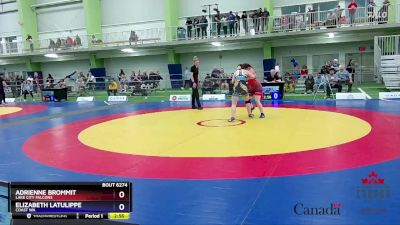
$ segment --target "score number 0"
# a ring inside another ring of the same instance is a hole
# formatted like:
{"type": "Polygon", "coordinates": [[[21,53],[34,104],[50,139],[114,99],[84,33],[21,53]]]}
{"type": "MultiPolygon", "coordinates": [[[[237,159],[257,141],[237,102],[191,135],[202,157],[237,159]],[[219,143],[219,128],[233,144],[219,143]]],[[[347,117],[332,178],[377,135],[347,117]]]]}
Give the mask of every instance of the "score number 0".
{"type": "MultiPolygon", "coordinates": [[[[125,192],[124,191],[120,191],[118,195],[119,198],[122,199],[125,197],[125,192]]],[[[125,205],[121,203],[118,207],[120,211],[124,211],[125,209],[125,205]]]]}

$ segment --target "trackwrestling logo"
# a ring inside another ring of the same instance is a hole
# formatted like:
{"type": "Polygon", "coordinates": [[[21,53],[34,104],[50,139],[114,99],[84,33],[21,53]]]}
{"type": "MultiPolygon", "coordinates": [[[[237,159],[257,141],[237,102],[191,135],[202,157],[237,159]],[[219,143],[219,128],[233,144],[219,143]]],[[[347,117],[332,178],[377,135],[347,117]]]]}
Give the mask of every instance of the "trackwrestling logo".
{"type": "Polygon", "coordinates": [[[317,207],[311,206],[313,207],[304,206],[304,204],[302,203],[297,203],[294,207],[294,213],[297,215],[316,216],[323,216],[332,215],[336,216],[340,215],[340,210],[342,206],[342,204],[338,203],[331,203],[330,206],[326,207],[317,207]]]}

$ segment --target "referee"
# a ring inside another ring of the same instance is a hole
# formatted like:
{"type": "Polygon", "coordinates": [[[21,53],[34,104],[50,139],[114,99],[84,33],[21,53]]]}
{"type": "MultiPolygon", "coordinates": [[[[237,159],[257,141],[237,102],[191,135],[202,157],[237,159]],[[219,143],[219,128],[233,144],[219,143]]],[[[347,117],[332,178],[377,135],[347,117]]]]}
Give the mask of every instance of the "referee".
{"type": "Polygon", "coordinates": [[[193,62],[194,65],[193,65],[190,70],[190,77],[192,84],[192,109],[196,109],[201,110],[203,109],[200,102],[198,87],[199,89],[199,78],[198,80],[199,72],[199,68],[200,62],[198,57],[194,55],[193,62]],[[196,104],[197,102],[197,108],[196,106],[195,102],[196,104]]]}

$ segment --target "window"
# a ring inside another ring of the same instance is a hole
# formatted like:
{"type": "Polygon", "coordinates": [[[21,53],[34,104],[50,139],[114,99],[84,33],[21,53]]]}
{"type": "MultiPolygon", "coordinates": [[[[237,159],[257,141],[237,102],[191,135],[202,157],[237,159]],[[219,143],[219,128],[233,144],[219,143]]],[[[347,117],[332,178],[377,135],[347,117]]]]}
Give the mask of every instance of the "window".
{"type": "Polygon", "coordinates": [[[304,13],[306,12],[306,8],[305,5],[298,5],[294,6],[290,6],[282,7],[281,9],[282,11],[282,15],[288,15],[294,13],[304,13]]]}
{"type": "Polygon", "coordinates": [[[9,37],[5,37],[1,38],[0,42],[1,44],[1,48],[0,52],[3,53],[3,52],[10,53],[17,53],[18,51],[17,37],[15,36],[11,36],[9,37]]]}
{"type": "Polygon", "coordinates": [[[322,11],[328,11],[334,9],[336,9],[339,4],[337,1],[333,1],[335,2],[330,2],[320,3],[319,6],[319,10],[322,11]]]}
{"type": "Polygon", "coordinates": [[[339,58],[339,54],[327,54],[323,55],[313,55],[313,72],[319,72],[321,68],[325,63],[327,61],[331,61],[339,58]]]}

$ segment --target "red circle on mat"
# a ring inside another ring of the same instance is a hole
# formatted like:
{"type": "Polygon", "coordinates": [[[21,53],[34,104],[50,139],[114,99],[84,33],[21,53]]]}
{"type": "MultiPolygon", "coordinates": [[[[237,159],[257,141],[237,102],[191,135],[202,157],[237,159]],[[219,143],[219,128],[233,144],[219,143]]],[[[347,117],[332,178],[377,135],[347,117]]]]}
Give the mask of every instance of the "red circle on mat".
{"type": "MultiPolygon", "coordinates": [[[[165,111],[182,110],[182,108],[175,109],[167,108],[152,110],[143,110],[128,114],[120,114],[110,115],[89,119],[74,122],[47,130],[32,137],[23,145],[23,150],[31,159],[49,166],[67,170],[85,173],[138,178],[179,179],[224,179],[247,178],[274,177],[309,174],[349,169],[383,162],[400,157],[398,149],[400,142],[398,135],[400,131],[400,116],[380,112],[365,110],[319,106],[295,105],[285,105],[284,108],[297,108],[335,112],[354,116],[369,122],[372,128],[371,132],[363,138],[348,143],[330,147],[300,152],[259,156],[225,157],[160,157],[125,154],[99,150],[85,145],[78,140],[78,136],[81,131],[93,125],[107,121],[128,116],[165,111]]],[[[315,135],[324,135],[323,128],[315,135]]]]}
{"type": "Polygon", "coordinates": [[[30,104],[32,105],[25,104],[21,105],[15,104],[17,105],[8,105],[0,106],[1,107],[18,107],[23,109],[17,112],[3,115],[0,115],[0,119],[12,118],[15,117],[20,116],[27,115],[35,113],[49,109],[47,108],[49,107],[42,105],[38,105],[30,104]]]}

